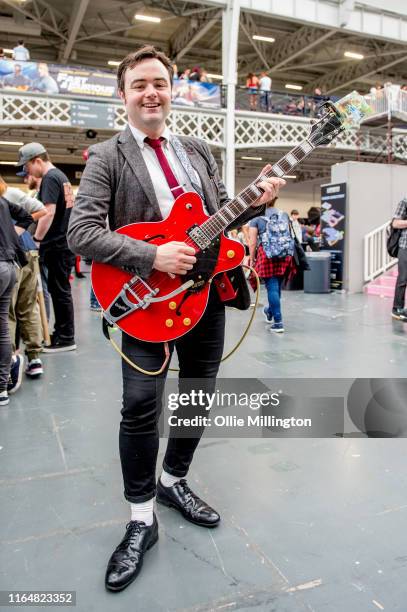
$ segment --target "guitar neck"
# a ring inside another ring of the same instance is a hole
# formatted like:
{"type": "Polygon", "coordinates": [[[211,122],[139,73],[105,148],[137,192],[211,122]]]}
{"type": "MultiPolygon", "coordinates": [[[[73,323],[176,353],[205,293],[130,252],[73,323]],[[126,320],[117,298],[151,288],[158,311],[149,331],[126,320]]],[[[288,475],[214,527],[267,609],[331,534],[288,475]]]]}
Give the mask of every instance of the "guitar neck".
{"type": "Polygon", "coordinates": [[[272,177],[282,177],[288,173],[313,151],[315,147],[309,140],[304,140],[301,144],[295,147],[278,161],[272,167],[269,171],[263,174],[239,193],[236,197],[226,204],[201,225],[201,229],[209,240],[213,240],[251,206],[254,202],[260,198],[263,192],[256,184],[260,181],[272,177]]]}

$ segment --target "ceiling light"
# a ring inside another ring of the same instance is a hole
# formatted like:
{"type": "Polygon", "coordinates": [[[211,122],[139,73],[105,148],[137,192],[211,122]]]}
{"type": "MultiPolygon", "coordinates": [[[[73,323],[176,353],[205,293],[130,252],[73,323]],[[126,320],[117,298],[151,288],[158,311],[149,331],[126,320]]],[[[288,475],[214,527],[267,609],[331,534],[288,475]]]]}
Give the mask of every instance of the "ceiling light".
{"type": "Polygon", "coordinates": [[[241,156],[241,159],[248,160],[262,161],[263,158],[262,157],[248,156],[241,156]]]}
{"type": "Polygon", "coordinates": [[[223,75],[219,74],[209,73],[208,72],[206,76],[209,78],[221,80],[223,80],[223,75]]]}
{"type": "Polygon", "coordinates": [[[13,49],[3,48],[3,52],[9,54],[13,54],[13,49]]]}
{"type": "Polygon", "coordinates": [[[17,162],[9,161],[0,161],[0,165],[9,165],[16,166],[17,164],[17,162]]]}
{"type": "Polygon", "coordinates": [[[108,63],[108,65],[113,66],[119,66],[121,62],[120,61],[110,60],[106,63],[108,63]]]}
{"type": "Polygon", "coordinates": [[[281,178],[288,179],[295,179],[297,178],[296,175],[285,175],[281,178]]]}
{"type": "Polygon", "coordinates": [[[24,144],[24,142],[12,141],[0,141],[0,145],[4,145],[19,146],[23,146],[24,144]]]}
{"type": "Polygon", "coordinates": [[[346,51],[345,53],[344,51],[344,56],[349,58],[354,59],[360,60],[364,59],[364,55],[362,54],[346,51]]]}
{"type": "Polygon", "coordinates": [[[302,86],[294,84],[286,84],[285,87],[287,89],[298,90],[302,90],[303,88],[302,86]]]}
{"type": "Polygon", "coordinates": [[[160,23],[162,18],[150,16],[141,14],[136,14],[135,17],[136,20],[145,21],[155,23],[160,23]]]}
{"type": "Polygon", "coordinates": [[[275,39],[271,37],[256,35],[254,35],[252,36],[253,40],[257,40],[271,43],[275,42],[275,39]]]}

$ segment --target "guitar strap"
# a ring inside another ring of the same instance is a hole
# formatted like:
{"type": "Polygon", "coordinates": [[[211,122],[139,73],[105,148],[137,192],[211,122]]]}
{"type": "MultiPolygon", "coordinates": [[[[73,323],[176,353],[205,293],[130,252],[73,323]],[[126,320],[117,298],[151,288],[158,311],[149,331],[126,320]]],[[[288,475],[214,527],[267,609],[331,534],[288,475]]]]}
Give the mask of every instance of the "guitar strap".
{"type": "Polygon", "coordinates": [[[193,167],[188,156],[186,149],[177,136],[171,134],[170,142],[178,158],[186,173],[193,188],[199,195],[204,202],[204,195],[202,190],[199,184],[199,179],[198,175],[196,171],[193,167]]]}

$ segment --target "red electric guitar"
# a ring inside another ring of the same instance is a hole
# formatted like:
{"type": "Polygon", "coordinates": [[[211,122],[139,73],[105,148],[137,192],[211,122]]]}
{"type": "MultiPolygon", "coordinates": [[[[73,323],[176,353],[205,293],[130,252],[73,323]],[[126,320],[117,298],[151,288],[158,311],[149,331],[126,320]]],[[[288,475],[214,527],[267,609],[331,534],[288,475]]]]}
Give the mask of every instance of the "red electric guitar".
{"type": "MultiPolygon", "coordinates": [[[[265,177],[261,176],[210,217],[204,212],[201,197],[194,192],[184,193],[176,199],[170,214],[165,220],[157,222],[135,223],[119,228],[117,232],[139,240],[144,240],[156,245],[172,241],[184,242],[195,249],[197,261],[192,270],[185,275],[175,275],[155,270],[145,279],[104,263],[93,263],[91,275],[94,292],[104,311],[103,315],[108,324],[117,326],[131,336],[143,341],[162,342],[176,339],[184,335],[198,323],[206,309],[211,281],[214,277],[241,264],[244,256],[244,247],[237,241],[224,236],[225,229],[262,196],[262,190],[255,184],[265,177]]],[[[275,164],[266,176],[282,177],[320,145],[328,144],[343,130],[358,123],[370,110],[365,101],[356,91],[334,104],[327,101],[323,106],[323,116],[312,125],[307,139],[288,153],[275,164]]]]}

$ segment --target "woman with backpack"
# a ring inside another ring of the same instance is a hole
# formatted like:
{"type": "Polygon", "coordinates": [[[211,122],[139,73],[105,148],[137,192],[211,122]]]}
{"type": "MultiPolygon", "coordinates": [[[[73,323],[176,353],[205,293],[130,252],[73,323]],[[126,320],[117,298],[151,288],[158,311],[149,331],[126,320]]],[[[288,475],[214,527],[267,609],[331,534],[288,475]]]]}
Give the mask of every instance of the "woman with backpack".
{"type": "Polygon", "coordinates": [[[296,269],[293,257],[294,249],[294,241],[290,227],[288,214],[274,207],[276,199],[267,204],[265,216],[256,217],[249,222],[249,243],[250,263],[264,282],[267,290],[268,300],[268,306],[264,306],[263,313],[266,321],[271,324],[270,332],[283,333],[284,329],[281,310],[281,290],[284,279],[295,273],[296,269]]]}

